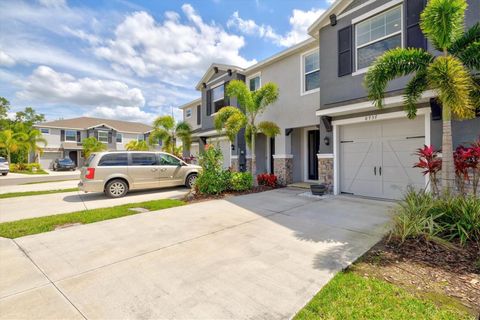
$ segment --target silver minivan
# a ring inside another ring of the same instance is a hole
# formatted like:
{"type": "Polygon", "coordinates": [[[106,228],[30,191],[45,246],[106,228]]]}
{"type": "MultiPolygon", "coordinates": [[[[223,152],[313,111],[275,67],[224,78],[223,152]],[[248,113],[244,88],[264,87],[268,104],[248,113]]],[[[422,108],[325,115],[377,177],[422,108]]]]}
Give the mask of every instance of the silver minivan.
{"type": "Polygon", "coordinates": [[[110,197],[117,198],[125,196],[129,190],[135,190],[168,187],[184,185],[192,189],[201,167],[199,166],[187,164],[182,160],[170,154],[162,152],[138,151],[115,151],[113,152],[101,152],[92,154],[81,169],[81,173],[79,187],[83,192],[103,192],[110,197]]]}

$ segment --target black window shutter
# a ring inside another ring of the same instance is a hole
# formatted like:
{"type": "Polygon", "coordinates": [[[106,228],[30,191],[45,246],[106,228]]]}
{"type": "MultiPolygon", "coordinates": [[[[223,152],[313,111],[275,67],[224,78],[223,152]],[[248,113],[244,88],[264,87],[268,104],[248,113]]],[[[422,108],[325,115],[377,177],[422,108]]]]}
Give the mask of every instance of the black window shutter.
{"type": "Polygon", "coordinates": [[[407,48],[420,48],[426,50],[427,48],[427,39],[423,34],[420,27],[420,14],[424,9],[426,5],[426,0],[405,0],[405,7],[406,12],[405,16],[406,44],[405,44],[407,48]]]}
{"type": "Polygon", "coordinates": [[[351,74],[353,69],[352,64],[353,66],[352,37],[352,25],[344,28],[338,31],[338,75],[339,77],[351,74]]]}
{"type": "Polygon", "coordinates": [[[62,142],[65,141],[65,130],[61,130],[61,140],[62,142]]]}
{"type": "Polygon", "coordinates": [[[207,90],[206,93],[207,97],[206,101],[207,105],[207,116],[210,116],[212,113],[212,94],[211,90],[207,90]]]}
{"type": "Polygon", "coordinates": [[[77,142],[81,142],[81,133],[82,132],[78,131],[77,130],[76,135],[77,142]]]}
{"type": "Polygon", "coordinates": [[[224,83],[224,106],[229,106],[230,104],[230,100],[228,96],[227,95],[227,87],[229,83],[228,81],[224,83]]]}
{"type": "Polygon", "coordinates": [[[108,143],[112,143],[113,134],[112,131],[109,131],[108,134],[108,143]]]}
{"type": "Polygon", "coordinates": [[[201,123],[201,105],[199,105],[196,107],[197,119],[197,125],[200,125],[201,123]]]}
{"type": "Polygon", "coordinates": [[[94,136],[97,141],[98,139],[98,132],[96,129],[94,132],[94,136]]]}

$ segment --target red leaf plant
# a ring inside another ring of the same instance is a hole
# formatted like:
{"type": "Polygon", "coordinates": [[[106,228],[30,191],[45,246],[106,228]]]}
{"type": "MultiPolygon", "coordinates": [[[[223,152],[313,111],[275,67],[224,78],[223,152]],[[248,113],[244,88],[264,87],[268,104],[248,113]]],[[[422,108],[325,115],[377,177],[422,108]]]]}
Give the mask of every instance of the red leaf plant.
{"type": "Polygon", "coordinates": [[[429,182],[431,186],[433,194],[438,195],[437,174],[442,168],[442,159],[438,155],[440,150],[436,150],[432,145],[428,146],[424,145],[424,147],[417,149],[415,155],[419,156],[419,161],[413,165],[418,168],[423,169],[422,173],[425,175],[429,174],[429,182]]]}
{"type": "Polygon", "coordinates": [[[257,175],[257,181],[259,185],[260,185],[271,187],[273,188],[277,187],[277,176],[273,175],[275,174],[271,174],[263,173],[265,174],[261,174],[257,175]]]}
{"type": "Polygon", "coordinates": [[[458,188],[461,194],[466,194],[466,184],[470,182],[472,184],[473,194],[476,197],[480,178],[480,136],[479,139],[473,143],[471,143],[469,147],[460,146],[455,149],[454,155],[455,171],[457,178],[457,182],[458,188]]]}

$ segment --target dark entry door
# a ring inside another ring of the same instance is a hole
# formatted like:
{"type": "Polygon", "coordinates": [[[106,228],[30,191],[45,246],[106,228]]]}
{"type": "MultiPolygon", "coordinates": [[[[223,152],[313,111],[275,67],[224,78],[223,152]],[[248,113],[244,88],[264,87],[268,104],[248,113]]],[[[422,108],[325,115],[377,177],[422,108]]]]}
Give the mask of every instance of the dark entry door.
{"type": "Polygon", "coordinates": [[[275,153],[275,138],[270,138],[270,173],[273,174],[274,172],[274,157],[273,157],[275,153]]]}
{"type": "Polygon", "coordinates": [[[69,158],[74,162],[76,167],[78,167],[78,162],[77,151],[70,151],[69,154],[69,158]]]}
{"type": "Polygon", "coordinates": [[[319,148],[319,141],[320,139],[319,130],[309,130],[308,133],[308,180],[318,180],[318,162],[317,155],[319,148]]]}

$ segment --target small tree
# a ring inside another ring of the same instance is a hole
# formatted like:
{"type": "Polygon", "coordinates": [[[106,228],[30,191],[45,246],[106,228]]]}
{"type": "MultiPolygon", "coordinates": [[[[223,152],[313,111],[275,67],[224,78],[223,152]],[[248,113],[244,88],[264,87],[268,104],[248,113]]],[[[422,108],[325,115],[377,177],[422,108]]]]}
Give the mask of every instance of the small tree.
{"type": "Polygon", "coordinates": [[[237,98],[239,108],[231,107],[225,107],[220,110],[215,118],[215,126],[218,131],[225,129],[227,137],[233,142],[240,129],[245,128],[245,137],[252,154],[251,169],[252,174],[256,174],[255,142],[257,133],[263,133],[268,137],[272,137],[280,133],[280,129],[274,122],[264,121],[257,123],[257,117],[263,113],[269,105],[278,100],[279,93],[278,86],[272,82],[267,83],[257,90],[252,92],[248,88],[244,82],[239,80],[233,80],[228,84],[226,92],[228,96],[237,98]]]}
{"type": "Polygon", "coordinates": [[[104,151],[107,149],[105,144],[101,142],[100,142],[94,137],[89,137],[85,139],[84,139],[82,143],[83,154],[85,159],[88,159],[92,153],[104,151]]]}
{"type": "MultiPolygon", "coordinates": [[[[47,141],[42,135],[40,131],[36,129],[33,129],[24,133],[26,134],[25,138],[24,143],[24,148],[27,152],[33,152],[34,154],[34,162],[37,162],[38,155],[43,153],[43,148],[47,146],[47,141]],[[40,144],[44,146],[42,148],[40,144]]],[[[29,158],[27,154],[27,159],[29,158]]]]}
{"type": "Polygon", "coordinates": [[[388,82],[396,78],[412,74],[413,75],[405,90],[404,106],[408,118],[415,118],[417,111],[417,102],[423,92],[429,89],[435,90],[442,105],[443,130],[442,143],[442,157],[443,161],[442,178],[442,186],[447,190],[453,188],[455,180],[451,124],[452,116],[458,119],[465,119],[474,117],[474,109],[480,107],[480,77],[473,77],[469,70],[480,70],[480,23],[475,24],[472,28],[464,33],[464,18],[467,5],[465,0],[429,0],[425,9],[422,13],[420,27],[425,35],[442,55],[436,56],[422,49],[406,48],[399,48],[388,51],[378,58],[366,74],[365,82],[370,98],[378,108],[382,108],[384,95],[388,82]]]}
{"type": "Polygon", "coordinates": [[[126,150],[131,151],[148,151],[149,149],[149,147],[146,141],[142,140],[138,141],[136,140],[132,140],[125,144],[125,146],[126,150]]]}
{"type": "Polygon", "coordinates": [[[156,119],[153,124],[154,129],[153,130],[149,137],[149,143],[152,145],[156,144],[160,139],[163,144],[163,150],[170,153],[175,154],[176,143],[176,139],[181,139],[184,149],[189,149],[191,144],[191,128],[189,124],[185,122],[180,122],[176,123],[175,119],[171,116],[161,116],[156,119]]]}
{"type": "Polygon", "coordinates": [[[0,132],[0,148],[5,150],[7,155],[8,162],[11,163],[11,154],[16,152],[26,147],[26,141],[28,137],[26,133],[22,132],[18,132],[16,133],[9,129],[0,132]]]}

